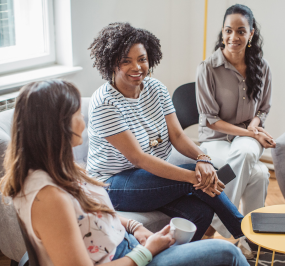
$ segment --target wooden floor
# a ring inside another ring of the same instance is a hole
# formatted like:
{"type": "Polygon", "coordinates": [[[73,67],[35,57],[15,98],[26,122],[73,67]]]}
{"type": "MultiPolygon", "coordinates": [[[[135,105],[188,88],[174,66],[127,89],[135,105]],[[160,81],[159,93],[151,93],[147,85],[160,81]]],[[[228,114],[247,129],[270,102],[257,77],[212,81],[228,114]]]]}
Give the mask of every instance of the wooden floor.
{"type": "MultiPolygon", "coordinates": [[[[271,176],[269,185],[268,190],[268,192],[265,205],[268,206],[280,204],[285,204],[285,201],[282,195],[279,187],[277,181],[276,181],[274,172],[271,172],[271,176]]],[[[10,260],[3,255],[0,250],[0,266],[9,266],[10,264],[10,260]]],[[[235,243],[236,241],[234,238],[226,239],[216,233],[215,238],[220,239],[224,239],[230,241],[230,242],[235,243]]]]}
{"type": "Polygon", "coordinates": [[[10,260],[3,255],[1,251],[0,252],[0,266],[10,266],[10,260]]]}

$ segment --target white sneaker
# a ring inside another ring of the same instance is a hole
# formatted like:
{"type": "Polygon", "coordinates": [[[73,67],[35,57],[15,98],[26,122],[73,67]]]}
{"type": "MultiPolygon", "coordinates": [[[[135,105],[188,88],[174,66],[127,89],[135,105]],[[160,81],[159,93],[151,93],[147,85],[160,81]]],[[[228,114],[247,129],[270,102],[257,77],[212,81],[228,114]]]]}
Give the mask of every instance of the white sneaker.
{"type": "Polygon", "coordinates": [[[241,237],[238,243],[237,247],[240,248],[240,249],[247,260],[253,259],[254,257],[254,256],[250,247],[247,242],[246,243],[245,237],[241,237]]]}

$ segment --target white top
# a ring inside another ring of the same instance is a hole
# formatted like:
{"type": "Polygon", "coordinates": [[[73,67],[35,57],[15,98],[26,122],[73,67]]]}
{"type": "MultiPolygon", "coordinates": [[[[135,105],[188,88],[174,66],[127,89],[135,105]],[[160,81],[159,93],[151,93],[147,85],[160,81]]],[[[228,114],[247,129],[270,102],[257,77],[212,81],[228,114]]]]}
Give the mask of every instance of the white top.
{"type": "Polygon", "coordinates": [[[87,167],[88,174],[95,177],[101,181],[105,181],[113,175],[128,169],[136,167],[121,153],[104,138],[129,130],[134,134],[140,145],[144,153],[150,154],[164,160],[168,159],[170,155],[172,147],[169,137],[165,116],[175,112],[172,101],[166,87],[159,81],[153,78],[146,78],[143,82],[144,86],[140,94],[138,99],[132,99],[126,98],[108,82],[101,86],[92,96],[89,107],[89,123],[88,125],[89,147],[87,167]],[[163,142],[156,147],[150,147],[149,141],[158,138],[160,133],[163,142]]]}
{"type": "MultiPolygon", "coordinates": [[[[85,213],[82,209],[79,203],[73,196],[57,186],[46,172],[39,170],[34,171],[30,170],[24,185],[24,190],[17,195],[13,200],[15,208],[20,218],[25,225],[29,237],[38,257],[40,265],[47,266],[52,266],[53,264],[43,245],[41,240],[37,237],[32,228],[31,215],[31,208],[34,200],[39,191],[46,186],[53,186],[60,189],[69,195],[72,201],[83,240],[91,260],[95,263],[99,264],[109,262],[111,261],[116,251],[116,247],[122,242],[125,234],[125,229],[122,225],[117,215],[113,216],[109,214],[101,213],[97,212],[96,214],[85,213]]],[[[87,183],[82,184],[82,189],[87,193],[93,195],[95,199],[99,199],[111,209],[114,210],[114,209],[107,193],[103,187],[97,186],[87,183]]]]}

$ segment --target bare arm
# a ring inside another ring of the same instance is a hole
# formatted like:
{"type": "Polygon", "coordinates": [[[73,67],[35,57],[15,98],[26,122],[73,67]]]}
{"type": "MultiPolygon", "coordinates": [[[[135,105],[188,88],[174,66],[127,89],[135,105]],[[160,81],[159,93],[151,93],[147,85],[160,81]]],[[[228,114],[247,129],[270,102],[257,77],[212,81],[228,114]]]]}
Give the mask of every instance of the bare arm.
{"type": "Polygon", "coordinates": [[[259,117],[255,116],[250,123],[247,129],[253,132],[255,133],[253,134],[259,134],[259,132],[262,132],[272,139],[274,138],[264,129],[265,128],[259,126],[261,121],[259,117]]]}
{"type": "Polygon", "coordinates": [[[260,123],[260,118],[256,116],[251,120],[251,121],[249,125],[249,126],[258,127],[260,123]]]}
{"type": "Polygon", "coordinates": [[[177,118],[176,113],[173,113],[166,116],[165,117],[168,129],[169,135],[170,140],[175,149],[185,156],[193,159],[196,160],[198,155],[203,153],[195,143],[186,135],[181,126],[177,118]]]}
{"type": "MultiPolygon", "coordinates": [[[[125,156],[132,164],[153,174],[168,179],[191,183],[197,185],[196,189],[203,189],[204,193],[210,187],[213,182],[217,183],[218,181],[215,170],[210,164],[202,163],[198,163],[195,172],[175,166],[161,159],[143,152],[137,140],[130,130],[105,138],[109,142],[125,156]]],[[[198,147],[185,135],[177,119],[176,115],[175,113],[165,116],[169,132],[170,140],[174,142],[179,151],[180,150],[187,156],[194,158],[198,155],[202,153],[198,147]],[[184,139],[186,141],[185,148],[181,147],[183,143],[177,144],[184,139]],[[173,130],[178,127],[182,130],[173,130]]],[[[218,191],[216,191],[217,185],[213,188],[216,194],[220,194],[224,185],[221,183],[218,191]]],[[[212,192],[211,196],[215,196],[212,192]]]]}
{"type": "MultiPolygon", "coordinates": [[[[134,235],[137,240],[138,240],[141,245],[145,246],[147,240],[153,233],[143,226],[139,226],[134,232],[134,235]]],[[[126,228],[128,220],[128,219],[118,215],[123,226],[126,228]]]]}
{"type": "MultiPolygon", "coordinates": [[[[181,126],[175,113],[171,113],[165,117],[167,124],[169,135],[170,140],[173,145],[179,152],[187,157],[191,158],[196,160],[198,155],[203,154],[203,153],[195,143],[186,135],[181,126]]],[[[214,183],[215,190],[217,187],[219,191],[222,192],[224,185],[219,181],[215,170],[213,166],[207,163],[199,162],[196,165],[195,172],[197,180],[199,180],[199,184],[194,186],[198,189],[202,189],[204,192],[214,183]]],[[[208,160],[208,157],[202,156],[198,158],[200,159],[208,160]]],[[[219,194],[219,192],[215,191],[215,193],[219,194]]]]}
{"type": "Polygon", "coordinates": [[[120,220],[122,225],[126,228],[127,226],[128,219],[119,215],[118,216],[120,220]]]}
{"type": "MultiPolygon", "coordinates": [[[[75,212],[69,196],[56,187],[48,186],[40,190],[32,206],[32,223],[33,229],[38,238],[42,240],[44,246],[52,261],[54,266],[92,266],[93,264],[87,252],[87,250],[84,244],[80,230],[78,226],[75,212]]],[[[152,254],[154,256],[170,246],[175,242],[170,233],[170,226],[168,225],[160,231],[155,234],[152,234],[146,241],[146,247],[152,254]]],[[[136,266],[136,263],[128,257],[124,257],[104,264],[107,266],[136,266]]],[[[120,217],[123,221],[124,224],[127,220],[127,219],[120,217]]]]}
{"type": "MultiPolygon", "coordinates": [[[[211,125],[207,120],[207,127],[208,127],[214,130],[227,134],[238,136],[246,136],[254,138],[258,140],[264,148],[275,148],[276,144],[274,140],[265,133],[261,132],[259,134],[255,134],[253,131],[246,129],[241,128],[237,126],[231,124],[222,120],[220,120],[215,123],[211,125]]],[[[253,118],[253,124],[254,126],[256,122],[257,123],[259,118],[257,116],[257,119],[253,118]]]]}
{"type": "MultiPolygon", "coordinates": [[[[170,225],[167,225],[160,231],[154,234],[147,229],[145,227],[141,226],[136,230],[134,235],[141,245],[145,246],[152,254],[154,256],[162,251],[167,248],[175,242],[171,235],[170,230],[170,225]]],[[[123,226],[126,228],[128,220],[128,219],[118,215],[123,226]]],[[[106,265],[110,265],[108,264],[103,264],[106,265]]],[[[116,264],[111,264],[114,265],[118,265],[116,264]]],[[[130,264],[125,264],[128,265],[130,264]]]]}
{"type": "Polygon", "coordinates": [[[199,183],[195,177],[195,172],[175,166],[161,159],[151,155],[144,153],[140,146],[139,142],[137,140],[130,130],[128,130],[123,132],[106,138],[107,141],[109,142],[125,156],[132,164],[149,172],[155,175],[165,178],[184,182],[188,182],[194,184],[199,183]]]}
{"type": "Polygon", "coordinates": [[[207,127],[211,128],[213,130],[218,131],[222,133],[238,136],[246,136],[255,138],[254,137],[254,133],[248,130],[231,124],[222,120],[220,120],[213,124],[210,124],[207,120],[207,127]]]}
{"type": "MultiPolygon", "coordinates": [[[[87,250],[83,242],[81,233],[77,223],[75,212],[72,203],[67,195],[57,188],[48,185],[39,192],[32,206],[32,222],[33,228],[38,238],[42,240],[44,246],[52,261],[55,266],[92,266],[93,264],[87,252],[87,250]]],[[[121,265],[132,266],[137,266],[128,256],[103,265],[119,266],[121,265]]]]}

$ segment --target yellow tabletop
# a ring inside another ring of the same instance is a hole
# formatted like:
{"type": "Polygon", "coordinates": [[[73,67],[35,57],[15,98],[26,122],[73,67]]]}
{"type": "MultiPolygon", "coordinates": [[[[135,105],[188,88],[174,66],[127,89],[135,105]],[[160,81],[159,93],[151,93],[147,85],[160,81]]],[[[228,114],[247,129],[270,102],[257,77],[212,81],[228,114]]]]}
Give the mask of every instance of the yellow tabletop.
{"type": "MultiPolygon", "coordinates": [[[[251,213],[249,213],[243,219],[241,224],[241,228],[245,236],[250,240],[256,244],[268,249],[271,250],[283,253],[285,253],[285,234],[262,233],[255,233],[252,228],[251,215],[251,213]]],[[[275,205],[273,206],[269,206],[254,210],[253,212],[272,213],[285,213],[285,205],[275,205]]]]}

